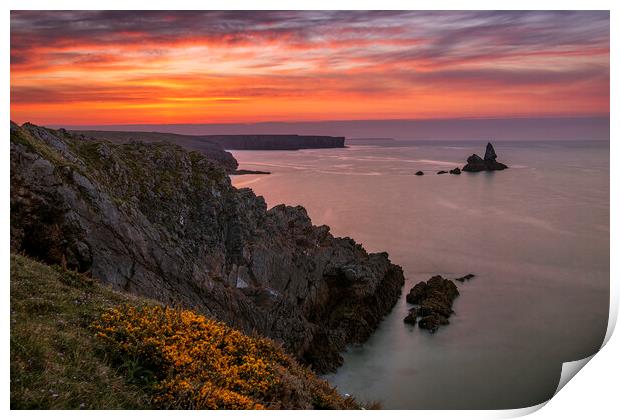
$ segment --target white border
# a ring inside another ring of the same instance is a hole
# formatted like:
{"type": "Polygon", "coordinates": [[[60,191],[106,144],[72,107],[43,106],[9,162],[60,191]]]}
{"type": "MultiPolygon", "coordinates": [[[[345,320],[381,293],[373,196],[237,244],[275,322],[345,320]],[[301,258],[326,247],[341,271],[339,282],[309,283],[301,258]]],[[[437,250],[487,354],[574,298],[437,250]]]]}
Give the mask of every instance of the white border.
{"type": "MultiPolygon", "coordinates": [[[[617,138],[618,130],[617,112],[619,95],[617,86],[618,60],[617,48],[618,36],[617,1],[591,0],[587,1],[563,0],[482,1],[478,0],[461,1],[449,0],[438,2],[419,2],[387,0],[377,1],[336,1],[332,0],[296,1],[271,0],[253,1],[229,0],[225,3],[181,0],[169,1],[152,0],[122,1],[117,0],[95,1],[58,0],[54,2],[39,0],[11,1],[2,11],[2,37],[4,48],[2,56],[2,72],[5,82],[3,88],[4,94],[2,104],[4,133],[8,132],[10,109],[9,97],[10,93],[9,55],[10,47],[10,9],[52,9],[67,10],[130,9],[134,10],[149,9],[194,9],[254,10],[261,9],[307,10],[334,9],[338,10],[357,9],[370,10],[374,9],[455,10],[611,10],[611,139],[617,138]]],[[[568,383],[542,410],[535,411],[545,405],[519,410],[493,411],[421,411],[338,412],[322,413],[321,416],[352,418],[359,416],[374,418],[388,416],[410,420],[411,417],[441,419],[457,417],[470,418],[499,418],[519,416],[536,411],[531,418],[544,419],[552,418],[581,419],[586,416],[597,418],[609,418],[618,413],[616,376],[619,372],[620,343],[618,338],[611,336],[618,312],[618,248],[613,240],[611,246],[611,299],[610,322],[604,350],[593,357],[576,379],[568,383]]],[[[0,185],[2,195],[5,199],[1,206],[3,247],[4,256],[1,260],[5,291],[2,328],[5,345],[1,349],[4,362],[2,366],[2,390],[4,410],[9,410],[9,243],[9,184],[9,155],[7,141],[4,151],[0,156],[0,166],[4,180],[0,185]]],[[[174,412],[174,416],[193,418],[208,416],[217,418],[242,416],[256,418],[283,418],[290,415],[302,418],[315,417],[317,412],[296,412],[292,414],[282,411],[265,413],[257,412],[174,412]]],[[[618,208],[618,194],[614,189],[619,175],[615,165],[619,147],[611,140],[611,211],[618,208]]],[[[54,418],[81,418],[86,413],[49,411],[43,412],[14,412],[9,415],[16,417],[44,416],[54,418]]],[[[138,413],[97,411],[86,414],[95,418],[107,418],[111,415],[130,418],[138,413]]],[[[143,414],[159,420],[169,416],[168,412],[151,411],[143,414]]],[[[611,216],[611,237],[617,237],[618,231],[616,220],[611,216]]]]}

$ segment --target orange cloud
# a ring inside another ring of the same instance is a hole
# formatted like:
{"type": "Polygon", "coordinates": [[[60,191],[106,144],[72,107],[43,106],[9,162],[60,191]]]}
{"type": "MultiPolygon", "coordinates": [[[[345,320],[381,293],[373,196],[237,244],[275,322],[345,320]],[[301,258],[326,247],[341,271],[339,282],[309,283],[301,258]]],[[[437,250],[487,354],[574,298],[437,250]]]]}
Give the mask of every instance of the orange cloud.
{"type": "Polygon", "coordinates": [[[592,115],[609,113],[609,14],[605,12],[435,12],[71,12],[32,12],[11,13],[11,119],[20,122],[28,120],[43,124],[184,123],[369,119],[592,115]]]}

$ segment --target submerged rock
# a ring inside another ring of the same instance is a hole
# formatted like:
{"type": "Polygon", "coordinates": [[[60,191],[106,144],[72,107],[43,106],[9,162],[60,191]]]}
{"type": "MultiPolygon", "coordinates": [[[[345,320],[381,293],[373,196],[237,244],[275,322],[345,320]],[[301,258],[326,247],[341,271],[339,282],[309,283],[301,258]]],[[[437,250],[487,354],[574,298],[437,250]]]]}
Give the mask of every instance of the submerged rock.
{"type": "Polygon", "coordinates": [[[229,173],[232,175],[238,175],[257,174],[270,174],[272,173],[267,171],[253,170],[237,169],[229,173]]]}
{"type": "Polygon", "coordinates": [[[455,278],[455,281],[458,281],[463,282],[471,279],[476,276],[475,275],[470,273],[464,276],[457,278],[455,278]]]}
{"type": "Polygon", "coordinates": [[[488,143],[486,147],[485,155],[484,159],[476,154],[469,156],[467,160],[467,164],[464,166],[462,170],[468,172],[492,171],[499,170],[503,170],[509,168],[504,164],[496,161],[497,156],[493,146],[491,143],[488,143]]]}
{"type": "Polygon", "coordinates": [[[461,174],[461,170],[457,167],[449,171],[450,174],[460,175],[461,174]]]}
{"type": "Polygon", "coordinates": [[[418,176],[424,175],[424,172],[422,171],[418,171],[414,174],[418,176]]]}
{"type": "Polygon", "coordinates": [[[391,263],[386,253],[369,253],[352,239],[334,237],[327,226],[314,226],[303,207],[279,205],[268,210],[264,199],[246,188],[233,188],[226,168],[219,160],[195,151],[189,152],[174,144],[137,142],[117,144],[32,125],[19,126],[11,123],[10,215],[11,251],[21,252],[50,264],[60,264],[82,272],[88,272],[99,281],[116,289],[151,298],[167,305],[190,308],[248,333],[264,335],[282,343],[285,349],[318,372],[331,371],[341,363],[340,353],[348,344],[364,342],[397,301],[404,283],[402,268],[391,263]]]}
{"type": "Polygon", "coordinates": [[[448,171],[442,170],[440,171],[438,171],[437,174],[444,174],[448,173],[448,171]]]}

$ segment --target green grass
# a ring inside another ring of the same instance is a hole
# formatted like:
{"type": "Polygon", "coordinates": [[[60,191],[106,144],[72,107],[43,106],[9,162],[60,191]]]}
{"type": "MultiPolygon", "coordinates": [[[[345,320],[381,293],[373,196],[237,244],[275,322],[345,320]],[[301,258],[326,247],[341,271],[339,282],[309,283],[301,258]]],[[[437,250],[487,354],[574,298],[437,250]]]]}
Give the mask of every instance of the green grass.
{"type": "Polygon", "coordinates": [[[119,409],[150,408],[150,398],[139,386],[131,384],[125,374],[113,368],[107,359],[102,344],[88,327],[104,310],[123,303],[146,303],[150,302],[116,292],[96,284],[86,276],[59,268],[47,266],[21,255],[11,255],[11,282],[10,397],[12,409],[119,409]]]}
{"type": "MultiPolygon", "coordinates": [[[[141,358],[127,357],[115,350],[108,341],[95,336],[94,324],[101,321],[101,315],[111,309],[128,305],[137,307],[158,306],[158,302],[114,291],[97,283],[88,276],[56,266],[49,266],[22,255],[11,254],[10,405],[12,409],[150,409],[158,407],[153,399],[157,378],[144,369],[146,361],[141,358]]],[[[280,347],[273,346],[275,354],[284,361],[275,370],[279,385],[266,406],[274,408],[294,408],[305,407],[339,409],[353,409],[361,407],[353,398],[344,398],[326,382],[319,379],[308,369],[298,364],[289,356],[277,353],[280,347]]],[[[240,335],[239,345],[257,340],[240,335]]],[[[362,404],[367,408],[378,408],[377,404],[362,404]]],[[[257,350],[256,357],[262,357],[257,350]]],[[[179,401],[179,407],[186,407],[179,401]]]]}

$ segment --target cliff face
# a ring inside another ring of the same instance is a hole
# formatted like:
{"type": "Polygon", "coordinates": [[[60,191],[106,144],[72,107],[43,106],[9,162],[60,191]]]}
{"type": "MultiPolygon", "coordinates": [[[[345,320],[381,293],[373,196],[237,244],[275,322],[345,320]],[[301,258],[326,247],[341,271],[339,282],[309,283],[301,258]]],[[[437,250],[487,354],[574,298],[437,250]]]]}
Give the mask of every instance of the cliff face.
{"type": "Polygon", "coordinates": [[[83,271],[117,289],[149,297],[170,305],[181,305],[212,316],[248,333],[258,333],[282,342],[288,351],[320,372],[331,370],[341,363],[340,353],[348,343],[364,341],[396,302],[404,281],[401,267],[391,264],[386,253],[369,254],[351,239],[332,237],[327,226],[314,227],[303,208],[280,205],[268,210],[264,200],[248,189],[235,190],[221,164],[197,152],[190,152],[171,144],[114,144],[103,141],[85,141],[77,135],[30,125],[18,126],[11,123],[11,248],[50,263],[59,263],[83,271]]]}
{"type": "Polygon", "coordinates": [[[75,131],[74,133],[90,136],[115,142],[142,141],[148,142],[155,141],[166,141],[183,146],[188,149],[215,154],[217,150],[226,153],[223,149],[234,150],[291,150],[325,148],[344,148],[345,137],[299,135],[182,135],[170,133],[146,132],[100,131],[75,131]]]}

